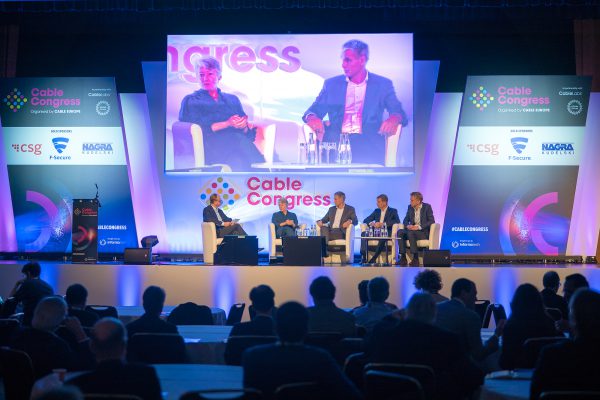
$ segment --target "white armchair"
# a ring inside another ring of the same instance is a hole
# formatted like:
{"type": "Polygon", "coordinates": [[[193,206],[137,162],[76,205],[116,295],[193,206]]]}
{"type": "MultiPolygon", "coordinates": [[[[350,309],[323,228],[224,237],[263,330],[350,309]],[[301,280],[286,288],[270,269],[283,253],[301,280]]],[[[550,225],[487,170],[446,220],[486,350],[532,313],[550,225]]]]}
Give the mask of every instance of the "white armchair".
{"type": "Polygon", "coordinates": [[[223,238],[217,238],[216,229],[216,225],[212,222],[203,222],[202,226],[203,258],[205,264],[214,264],[214,254],[217,250],[217,246],[222,242],[223,238]]]}
{"type": "MultiPolygon", "coordinates": [[[[327,243],[328,249],[328,256],[324,258],[324,263],[343,263],[341,264],[353,263],[354,257],[354,250],[355,226],[351,224],[346,228],[345,239],[331,240],[327,243]],[[343,249],[339,252],[335,251],[329,251],[329,246],[339,246],[343,249]]],[[[317,224],[317,235],[321,235],[321,229],[317,224]]]]}
{"type": "MultiPolygon", "coordinates": [[[[268,234],[269,242],[268,250],[269,254],[269,259],[275,259],[279,256],[282,256],[282,252],[277,250],[277,246],[282,246],[282,239],[276,237],[276,227],[274,223],[269,223],[269,236],[268,234]]],[[[307,224],[300,224],[299,227],[301,229],[305,229],[307,224]]]]}
{"type": "MultiPolygon", "coordinates": [[[[426,249],[435,250],[439,249],[440,241],[440,233],[441,227],[439,223],[435,223],[430,226],[429,238],[416,241],[419,249],[426,249]]],[[[412,257],[411,253],[407,250],[406,256],[409,263],[412,261],[412,257]]],[[[419,262],[422,266],[422,258],[423,257],[419,256],[419,262]]],[[[408,240],[406,240],[406,243],[407,249],[410,245],[408,240]]],[[[403,229],[404,225],[400,224],[398,229],[403,229]]]]}
{"type": "MultiPolygon", "coordinates": [[[[391,247],[391,250],[388,255],[388,260],[385,260],[385,251],[381,253],[378,257],[376,261],[379,263],[387,263],[391,264],[395,263],[397,252],[397,240],[389,240],[386,245],[391,247]]],[[[392,225],[392,229],[388,236],[395,238],[402,224],[397,223],[392,225]]],[[[379,243],[379,240],[367,240],[367,245],[372,248],[376,248],[379,243]]],[[[360,223],[361,233],[365,232],[368,228],[368,224],[360,223]]],[[[361,246],[362,244],[362,238],[361,240],[361,246]]]]}
{"type": "Polygon", "coordinates": [[[221,238],[217,238],[216,227],[213,222],[202,222],[202,231],[203,253],[203,259],[205,264],[214,264],[214,255],[217,249],[217,246],[222,243],[223,239],[221,238]]]}
{"type": "MultiPolygon", "coordinates": [[[[205,167],[205,152],[202,129],[199,125],[192,123],[177,121],[172,125],[172,131],[174,155],[174,165],[175,169],[188,169],[205,167]]],[[[263,155],[266,162],[272,164],[274,155],[274,147],[276,135],[276,124],[270,124],[268,125],[257,125],[257,135],[254,143],[257,148],[263,155]]],[[[222,166],[224,172],[231,172],[230,166],[222,164],[216,164],[222,166]]]]}

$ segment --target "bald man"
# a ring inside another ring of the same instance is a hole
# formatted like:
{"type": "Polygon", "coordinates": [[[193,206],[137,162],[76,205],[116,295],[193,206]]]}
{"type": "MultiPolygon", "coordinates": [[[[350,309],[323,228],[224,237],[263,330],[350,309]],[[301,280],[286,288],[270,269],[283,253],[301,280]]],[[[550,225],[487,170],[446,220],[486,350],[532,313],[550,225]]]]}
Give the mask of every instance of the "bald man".
{"type": "Polygon", "coordinates": [[[125,361],[127,342],[127,336],[125,327],[118,319],[110,318],[103,318],[94,325],[91,340],[91,349],[96,358],[97,366],[94,370],[76,377],[66,383],[79,387],[84,394],[112,394],[135,395],[147,400],[162,400],[160,384],[155,369],[151,366],[130,364],[125,361]]]}
{"type": "Polygon", "coordinates": [[[11,347],[26,352],[31,358],[36,378],[40,378],[50,373],[56,368],[77,369],[86,369],[92,366],[93,361],[89,350],[88,339],[79,322],[75,317],[67,317],[67,305],[63,298],[58,296],[49,296],[39,301],[33,314],[31,327],[22,329],[13,339],[11,347]],[[61,324],[65,324],[66,328],[74,338],[73,348],[64,340],[55,333],[61,324]]]}

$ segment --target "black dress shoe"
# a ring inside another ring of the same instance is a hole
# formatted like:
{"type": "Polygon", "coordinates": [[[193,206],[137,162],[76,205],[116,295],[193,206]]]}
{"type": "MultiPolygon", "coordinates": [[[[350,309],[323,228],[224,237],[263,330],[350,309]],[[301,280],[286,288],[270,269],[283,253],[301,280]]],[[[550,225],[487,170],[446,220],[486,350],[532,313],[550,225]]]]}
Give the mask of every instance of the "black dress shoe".
{"type": "Polygon", "coordinates": [[[420,266],[419,261],[418,255],[417,255],[413,257],[410,263],[410,266],[413,267],[418,267],[420,266]]]}
{"type": "Polygon", "coordinates": [[[405,254],[401,254],[400,256],[399,263],[400,266],[407,266],[408,264],[408,262],[405,254]]]}

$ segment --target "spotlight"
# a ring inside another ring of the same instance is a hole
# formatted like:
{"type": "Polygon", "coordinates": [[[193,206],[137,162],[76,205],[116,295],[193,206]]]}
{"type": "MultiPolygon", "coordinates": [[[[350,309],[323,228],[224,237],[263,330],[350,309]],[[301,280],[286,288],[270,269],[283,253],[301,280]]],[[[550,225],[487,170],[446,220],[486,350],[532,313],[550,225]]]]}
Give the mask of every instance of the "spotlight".
{"type": "Polygon", "coordinates": [[[151,248],[158,244],[160,242],[159,241],[156,235],[152,235],[144,237],[141,240],[141,244],[142,248],[151,248]]]}

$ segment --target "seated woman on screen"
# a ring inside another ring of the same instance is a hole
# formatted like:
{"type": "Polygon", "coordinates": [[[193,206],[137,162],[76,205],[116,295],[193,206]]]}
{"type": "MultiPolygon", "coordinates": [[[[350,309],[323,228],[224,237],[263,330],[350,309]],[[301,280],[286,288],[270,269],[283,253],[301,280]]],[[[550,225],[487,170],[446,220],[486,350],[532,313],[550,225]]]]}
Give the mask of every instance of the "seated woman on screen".
{"type": "Polygon", "coordinates": [[[266,161],[254,144],[256,129],[248,123],[248,118],[237,96],[223,92],[218,88],[218,84],[221,79],[221,67],[218,61],[212,57],[203,57],[196,62],[196,72],[201,89],[185,97],[182,102],[179,117],[180,121],[198,124],[202,128],[204,144],[206,164],[228,164],[233,171],[248,171],[253,163],[258,163],[266,161]]]}

